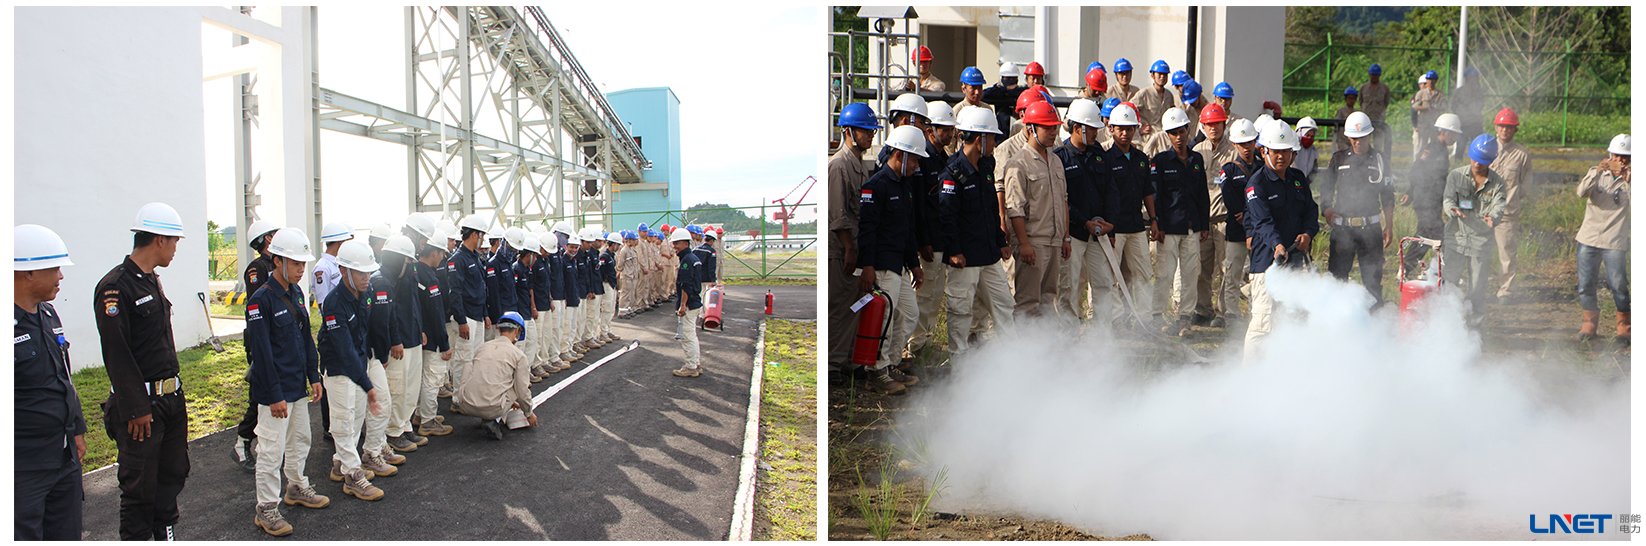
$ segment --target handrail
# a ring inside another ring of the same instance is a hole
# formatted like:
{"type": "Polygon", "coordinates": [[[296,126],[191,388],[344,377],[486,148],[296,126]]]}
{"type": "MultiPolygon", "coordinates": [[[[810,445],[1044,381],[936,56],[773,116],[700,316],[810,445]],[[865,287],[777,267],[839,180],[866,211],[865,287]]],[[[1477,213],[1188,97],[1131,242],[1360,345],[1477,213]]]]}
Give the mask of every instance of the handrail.
{"type": "Polygon", "coordinates": [[[621,148],[634,160],[635,164],[643,168],[649,168],[651,164],[644,156],[643,152],[623,123],[587,74],[556,29],[550,24],[540,8],[535,6],[527,6],[525,10],[537,24],[539,33],[545,35],[573,76],[575,86],[586,95],[585,99],[596,105],[598,109],[597,113],[608,132],[621,142],[621,148]]]}

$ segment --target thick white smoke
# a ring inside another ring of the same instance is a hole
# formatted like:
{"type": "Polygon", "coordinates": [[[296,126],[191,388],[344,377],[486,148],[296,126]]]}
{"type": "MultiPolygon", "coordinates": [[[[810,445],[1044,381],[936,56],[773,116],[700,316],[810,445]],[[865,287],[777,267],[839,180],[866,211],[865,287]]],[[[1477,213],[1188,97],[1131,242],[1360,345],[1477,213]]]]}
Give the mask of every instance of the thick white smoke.
{"type": "MultiPolygon", "coordinates": [[[[1479,337],[1464,328],[1460,300],[1449,295],[1434,296],[1416,323],[1402,326],[1394,305],[1370,315],[1363,287],[1317,275],[1274,272],[1268,283],[1276,300],[1292,311],[1277,314],[1264,358],[1244,364],[1236,349],[1203,366],[1138,354],[1136,340],[1118,344],[1109,334],[1049,322],[1028,324],[958,361],[949,380],[916,389],[915,411],[906,413],[898,435],[920,452],[929,472],[948,469],[948,487],[937,503],[944,510],[996,511],[1057,520],[1103,535],[1147,533],[1158,539],[1286,539],[1539,538],[1528,531],[1529,514],[1629,512],[1629,391],[1616,365],[1523,362],[1482,355],[1479,337]]],[[[1609,538],[1623,538],[1608,524],[1609,538]]]]}

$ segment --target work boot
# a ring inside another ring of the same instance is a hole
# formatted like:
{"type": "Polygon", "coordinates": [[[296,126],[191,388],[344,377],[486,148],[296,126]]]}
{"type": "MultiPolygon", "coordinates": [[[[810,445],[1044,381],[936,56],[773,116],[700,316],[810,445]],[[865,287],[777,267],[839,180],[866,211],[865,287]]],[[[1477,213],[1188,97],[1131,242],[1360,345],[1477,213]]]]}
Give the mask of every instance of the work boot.
{"type": "Polygon", "coordinates": [[[375,501],[381,499],[384,495],[383,491],[368,481],[366,470],[355,470],[348,473],[347,480],[342,487],[343,493],[365,501],[375,501]]]}
{"type": "Polygon", "coordinates": [[[903,394],[907,389],[903,383],[897,381],[891,377],[888,370],[881,370],[877,372],[872,372],[868,380],[868,389],[882,394],[893,395],[903,394]]]}
{"type": "Polygon", "coordinates": [[[1192,319],[1187,316],[1181,316],[1170,327],[1177,337],[1187,337],[1192,331],[1192,319]]]}
{"type": "Polygon", "coordinates": [[[1589,341],[1596,337],[1598,326],[1598,320],[1599,314],[1598,310],[1593,311],[1585,310],[1582,313],[1582,323],[1579,333],[1579,341],[1584,342],[1589,341]]]}
{"type": "Polygon", "coordinates": [[[569,363],[577,360],[581,357],[570,352],[564,352],[557,356],[561,361],[569,363]]]}
{"type": "Polygon", "coordinates": [[[533,368],[530,373],[529,380],[530,384],[538,384],[544,379],[543,375],[539,374],[539,369],[533,368]]]}
{"type": "Polygon", "coordinates": [[[454,400],[449,406],[448,408],[451,413],[461,415],[466,415],[460,404],[454,400]]]}
{"type": "Polygon", "coordinates": [[[452,397],[454,393],[452,389],[448,386],[441,386],[438,391],[438,398],[447,399],[452,397]]]}
{"type": "Polygon", "coordinates": [[[403,464],[407,461],[406,457],[397,453],[388,445],[384,445],[379,452],[381,459],[386,463],[390,465],[398,465],[403,464]]]}
{"type": "Polygon", "coordinates": [[[570,363],[562,360],[558,360],[551,364],[558,369],[553,371],[561,371],[568,370],[573,367],[570,363]]]}
{"type": "Polygon", "coordinates": [[[234,445],[231,455],[232,458],[241,469],[247,472],[255,472],[255,464],[256,454],[253,445],[253,439],[239,438],[234,445]]]}
{"type": "Polygon", "coordinates": [[[1216,316],[1211,319],[1206,326],[1213,328],[1224,328],[1226,325],[1226,320],[1221,316],[1216,316]]]}
{"type": "MultiPolygon", "coordinates": [[[[338,482],[343,482],[346,478],[346,473],[342,468],[340,459],[332,459],[332,467],[329,473],[328,477],[331,481],[338,482]]],[[[369,470],[363,470],[366,474],[366,479],[370,479],[375,478],[375,474],[369,470]]]]}
{"type": "Polygon", "coordinates": [[[701,375],[701,371],[700,368],[690,368],[683,366],[680,368],[672,371],[672,374],[677,377],[697,377],[701,375]]]}
{"type": "Polygon", "coordinates": [[[894,366],[887,369],[888,375],[895,381],[902,384],[907,387],[916,385],[919,381],[918,377],[907,373],[894,366]]]}
{"type": "Polygon", "coordinates": [[[1630,341],[1630,335],[1631,328],[1629,312],[1617,312],[1617,326],[1616,341],[1623,344],[1628,344],[1630,341]]]}
{"type": "Polygon", "coordinates": [[[498,421],[494,419],[483,420],[481,424],[486,433],[494,440],[502,440],[504,436],[503,425],[498,421]]]}
{"type": "Polygon", "coordinates": [[[402,437],[407,440],[420,447],[428,444],[428,438],[417,434],[415,431],[409,431],[402,434],[402,437]]]}
{"type": "Polygon", "coordinates": [[[398,468],[385,460],[382,453],[367,453],[362,455],[362,463],[361,468],[370,472],[376,477],[389,477],[398,473],[398,468]]]}
{"type": "Polygon", "coordinates": [[[321,509],[330,505],[329,497],[318,494],[312,486],[300,486],[294,483],[289,483],[285,489],[283,501],[286,505],[300,505],[308,508],[321,509]]]}
{"type": "Polygon", "coordinates": [[[453,428],[437,420],[432,419],[425,421],[418,426],[417,433],[424,436],[442,436],[450,434],[453,428]]]}
{"type": "Polygon", "coordinates": [[[292,527],[283,517],[279,511],[279,503],[257,503],[254,522],[259,528],[269,535],[279,537],[290,535],[293,531],[292,527]]]}
{"type": "Polygon", "coordinates": [[[394,451],[401,452],[412,452],[416,451],[418,447],[416,443],[407,439],[403,436],[388,436],[387,443],[394,451]]]}

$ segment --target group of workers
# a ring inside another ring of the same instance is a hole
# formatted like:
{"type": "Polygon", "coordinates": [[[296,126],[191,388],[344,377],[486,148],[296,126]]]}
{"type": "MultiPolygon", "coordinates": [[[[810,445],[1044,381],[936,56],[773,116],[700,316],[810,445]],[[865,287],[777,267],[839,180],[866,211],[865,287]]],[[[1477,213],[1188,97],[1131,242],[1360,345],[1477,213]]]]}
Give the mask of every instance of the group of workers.
{"type": "MultiPolygon", "coordinates": [[[[341,221],[324,224],[318,257],[303,230],[258,220],[248,231],[247,243],[258,255],[244,270],[248,404],[232,457],[255,476],[255,526],[271,536],[293,533],[279,506],[327,507],[330,503],[304,473],[311,442],[310,403],[319,403],[326,440],[336,448],[328,476],[346,495],[373,502],[385,495],[371,480],[396,475],[410,453],[454,429],[438,411],[438,398],[452,398],[447,413],[471,416],[492,439],[502,440],[505,429],[537,426],[530,386],[620,339],[611,329],[614,316],[639,313],[673,300],[684,363],[673,375],[694,378],[702,373],[694,323],[716,278],[719,230],[696,225],[608,232],[558,221],[551,229],[499,228],[478,214],[456,223],[413,212],[398,231],[384,222],[362,240],[341,221]]],[[[190,472],[187,410],[172,326],[172,302],[164,292],[157,269],[170,266],[186,229],[180,214],[166,203],[149,203],[136,214],[132,252],[97,284],[94,301],[96,325],[111,389],[103,406],[105,431],[117,442],[121,499],[119,536],[124,540],[175,539],[179,495],[190,472]]],[[[69,257],[66,243],[49,227],[20,225],[14,233],[18,386],[16,539],[80,539],[86,423],[75,387],[61,318],[52,306],[69,257]]]]}
{"type": "MultiPolygon", "coordinates": [[[[880,118],[867,103],[849,103],[839,111],[840,146],[829,162],[830,378],[859,371],[874,389],[896,395],[919,382],[909,365],[936,336],[937,310],[946,309],[949,353],[964,354],[984,336],[1027,316],[1062,315],[1122,328],[1148,328],[1182,336],[1197,326],[1220,328],[1246,319],[1246,358],[1256,356],[1274,311],[1264,276],[1274,266],[1308,267],[1321,227],[1330,230],[1325,270],[1345,280],[1357,265],[1374,308],[1382,304],[1384,251],[1394,240],[1395,179],[1389,160],[1388,96],[1379,65],[1370,65],[1369,83],[1347,89],[1330,157],[1320,162],[1313,143],[1320,125],[1310,117],[1281,122],[1280,104],[1268,100],[1255,120],[1233,112],[1234,87],[1225,81],[1211,87],[1212,99],[1192,76],[1160,59],[1151,64],[1146,88],[1131,85],[1132,62],[1122,57],[1114,63],[1115,84],[1100,61],[1089,64],[1077,97],[1054,98],[1039,62],[1002,65],[999,82],[990,86],[977,66],[960,73],[960,101],[924,100],[947,86],[930,74],[931,50],[920,46],[914,56],[922,68],[880,118]],[[889,300],[893,315],[872,366],[846,368],[860,336],[856,302],[871,292],[889,300]],[[882,130],[884,143],[872,165],[863,158],[882,130]]],[[[1411,205],[1419,219],[1415,235],[1430,241],[1409,249],[1408,271],[1423,272],[1424,249],[1443,248],[1446,278],[1467,293],[1469,321],[1479,322],[1489,295],[1508,296],[1514,276],[1514,222],[1532,175],[1530,153],[1514,139],[1520,120],[1510,107],[1496,114],[1496,134],[1480,134],[1479,112],[1447,112],[1431,70],[1411,103],[1418,140],[1401,205],[1411,205]],[[1451,163],[1453,145],[1468,161],[1451,163]]],[[[1629,136],[1620,134],[1578,190],[1591,204],[1578,240],[1586,336],[1593,337],[1595,268],[1604,261],[1607,285],[1618,299],[1620,340],[1629,336],[1626,270],[1629,136]]]]}

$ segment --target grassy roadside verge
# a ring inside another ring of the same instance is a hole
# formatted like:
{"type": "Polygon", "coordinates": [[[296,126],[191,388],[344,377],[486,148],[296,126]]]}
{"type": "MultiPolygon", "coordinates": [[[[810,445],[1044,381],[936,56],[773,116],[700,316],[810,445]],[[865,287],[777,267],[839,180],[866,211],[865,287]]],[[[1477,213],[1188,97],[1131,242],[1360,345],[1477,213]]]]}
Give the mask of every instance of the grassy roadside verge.
{"type": "Polygon", "coordinates": [[[754,538],[760,540],[811,541],[817,538],[816,504],[817,492],[817,404],[816,393],[817,323],[770,319],[766,322],[765,367],[761,398],[761,441],[754,513],[754,538]]]}

